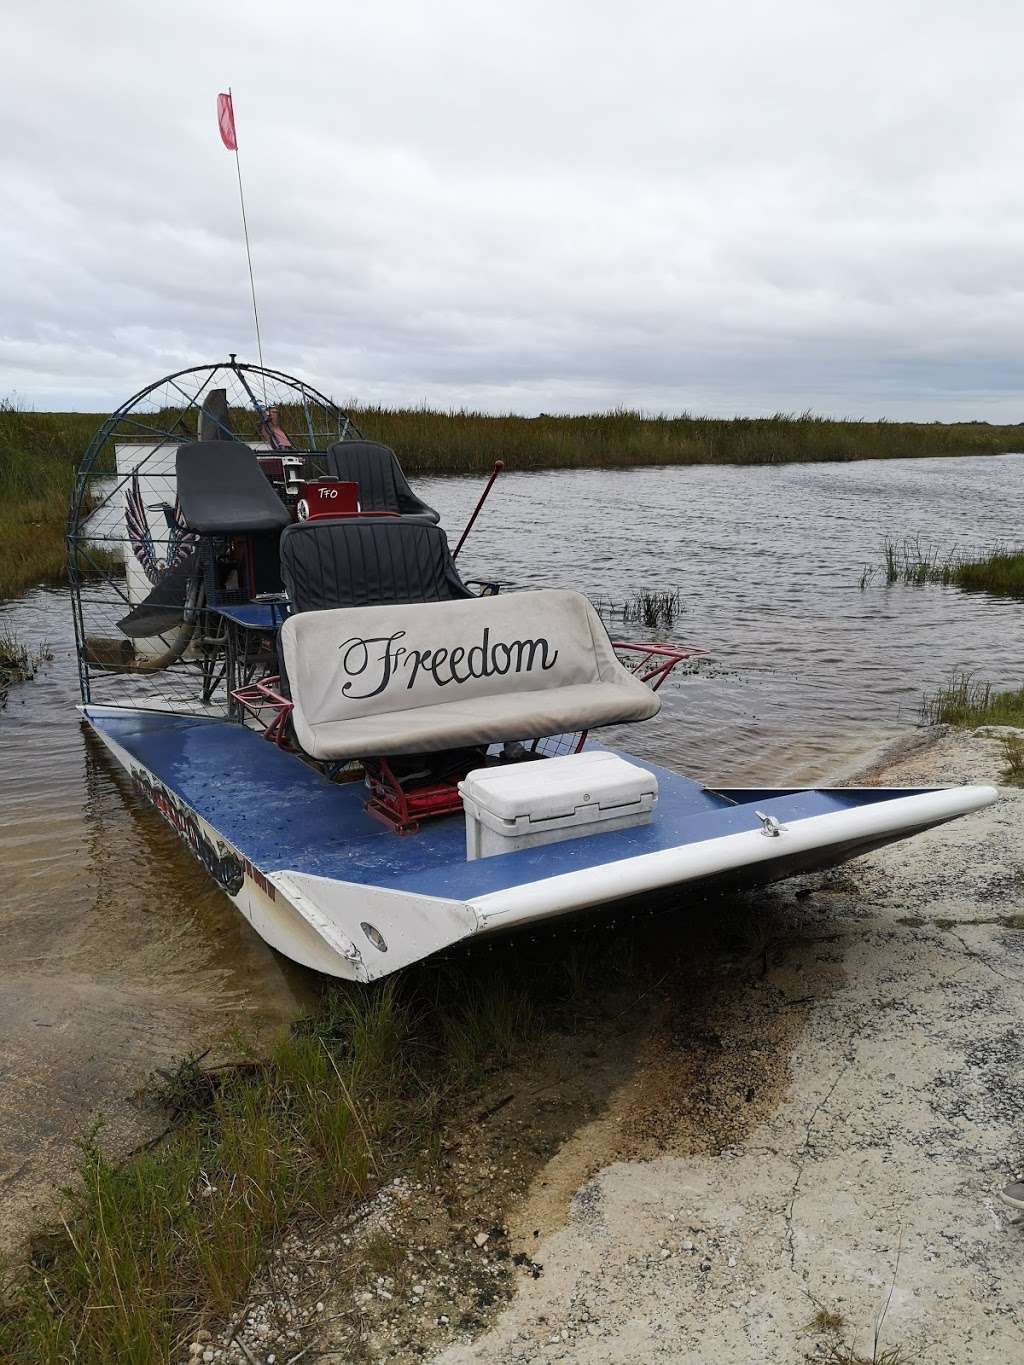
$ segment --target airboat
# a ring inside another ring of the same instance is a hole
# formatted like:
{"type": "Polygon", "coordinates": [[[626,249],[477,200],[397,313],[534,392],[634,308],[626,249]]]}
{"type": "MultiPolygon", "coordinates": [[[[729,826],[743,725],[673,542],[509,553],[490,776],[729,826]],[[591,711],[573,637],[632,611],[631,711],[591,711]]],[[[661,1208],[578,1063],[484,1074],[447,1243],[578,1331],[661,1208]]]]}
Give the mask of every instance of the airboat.
{"type": "Polygon", "coordinates": [[[726,884],[755,885],[835,864],[984,807],[998,797],[990,785],[940,789],[714,787],[601,744],[594,731],[644,722],[659,712],[659,688],[683,686],[705,651],[663,640],[612,639],[599,612],[583,594],[561,588],[514,590],[498,581],[465,581],[437,513],[416,495],[391,448],[367,438],[332,400],[298,378],[232,358],[172,374],[134,395],[100,426],[78,469],[69,515],[68,554],[84,719],[128,775],[137,795],[160,813],[263,939],[286,956],[322,973],[367,982],[468,939],[667,889],[664,913],[682,913],[693,898],[726,884]]]}

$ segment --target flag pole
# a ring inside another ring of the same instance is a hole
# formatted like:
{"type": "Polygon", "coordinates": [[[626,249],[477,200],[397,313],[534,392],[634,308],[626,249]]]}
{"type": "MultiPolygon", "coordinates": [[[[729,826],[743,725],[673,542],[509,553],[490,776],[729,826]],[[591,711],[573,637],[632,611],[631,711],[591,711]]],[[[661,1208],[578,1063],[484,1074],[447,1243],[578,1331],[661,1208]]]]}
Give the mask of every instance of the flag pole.
{"type": "Polygon", "coordinates": [[[233,97],[231,88],[229,85],[228,94],[231,111],[232,127],[242,222],[247,258],[259,361],[261,370],[264,368],[262,350],[260,327],[256,297],[250,244],[248,230],[238,147],[237,128],[234,118],[233,97]]]}

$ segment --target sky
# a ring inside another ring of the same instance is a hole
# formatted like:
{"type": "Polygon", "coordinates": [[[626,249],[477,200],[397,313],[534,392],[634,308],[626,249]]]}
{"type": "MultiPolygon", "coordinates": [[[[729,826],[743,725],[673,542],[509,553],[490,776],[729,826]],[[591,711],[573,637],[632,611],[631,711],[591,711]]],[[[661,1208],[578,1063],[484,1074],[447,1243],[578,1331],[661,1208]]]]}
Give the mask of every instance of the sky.
{"type": "Polygon", "coordinates": [[[265,362],[311,381],[339,401],[532,413],[632,409],[729,415],[811,410],[833,416],[1022,421],[1024,347],[1024,9],[1014,0],[718,0],[714,5],[652,0],[359,0],[220,0],[3,0],[4,77],[0,88],[0,395],[39,409],[107,410],[164,373],[235,353],[257,358],[234,161],[216,132],[216,93],[233,88],[265,362]]]}

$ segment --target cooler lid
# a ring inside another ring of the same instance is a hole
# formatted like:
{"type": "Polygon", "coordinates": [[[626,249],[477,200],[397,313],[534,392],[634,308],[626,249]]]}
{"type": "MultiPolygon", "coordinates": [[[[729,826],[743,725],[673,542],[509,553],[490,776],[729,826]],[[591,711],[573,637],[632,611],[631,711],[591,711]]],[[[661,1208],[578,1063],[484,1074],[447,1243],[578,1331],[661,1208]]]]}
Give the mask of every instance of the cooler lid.
{"type": "Polygon", "coordinates": [[[463,796],[499,819],[513,821],[526,818],[535,822],[570,815],[583,806],[606,808],[634,805],[645,796],[657,796],[658,784],[654,774],[612,753],[597,751],[586,751],[576,754],[471,771],[459,786],[463,796]]]}

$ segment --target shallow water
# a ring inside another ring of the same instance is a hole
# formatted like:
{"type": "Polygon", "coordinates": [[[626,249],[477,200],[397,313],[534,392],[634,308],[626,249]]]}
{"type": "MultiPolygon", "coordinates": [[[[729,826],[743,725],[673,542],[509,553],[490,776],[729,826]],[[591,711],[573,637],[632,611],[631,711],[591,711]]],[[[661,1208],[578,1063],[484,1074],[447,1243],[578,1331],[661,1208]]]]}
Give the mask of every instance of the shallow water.
{"type": "Polygon", "coordinates": [[[3,877],[0,922],[4,969],[0,973],[0,1253],[16,1245],[22,1230],[51,1217],[50,1188],[66,1178],[75,1140],[100,1115],[110,1144],[121,1151],[148,1137],[156,1120],[130,1098],[153,1069],[206,1046],[227,1046],[235,1028],[252,1038],[291,1016],[311,994],[311,976],[268,950],[155,813],[140,806],[98,742],[83,732],[74,709],[78,694],[67,593],[38,591],[3,615],[24,641],[48,640],[55,656],[33,681],[14,687],[0,716],[0,843],[3,877]]]}
{"type": "MultiPolygon", "coordinates": [[[[717,662],[705,674],[668,684],[660,717],[621,736],[634,751],[707,780],[764,783],[821,780],[914,724],[921,693],[965,668],[1007,687],[1024,682],[1024,607],[941,587],[857,587],[862,566],[878,560],[884,533],[911,534],[948,546],[1017,539],[1024,484],[1024,456],[717,469],[696,468],[504,474],[459,562],[465,577],[495,577],[519,586],[563,584],[620,601],[638,587],[678,588],[685,608],[671,635],[712,648],[717,662]]],[[[68,594],[40,589],[2,615],[26,643],[48,640],[55,656],[35,681],[14,688],[0,719],[0,830],[5,892],[0,909],[6,963],[0,982],[0,1246],[45,1207],[44,1187],[65,1174],[70,1140],[99,1109],[127,1143],[146,1126],[123,1101],[148,1070],[239,1025],[249,1033],[290,1014],[310,995],[311,980],[265,948],[156,814],[136,801],[100,747],[83,733],[73,708],[78,695],[68,594]]],[[[454,542],[483,484],[475,479],[418,480],[417,491],[440,511],[454,542]]]]}

